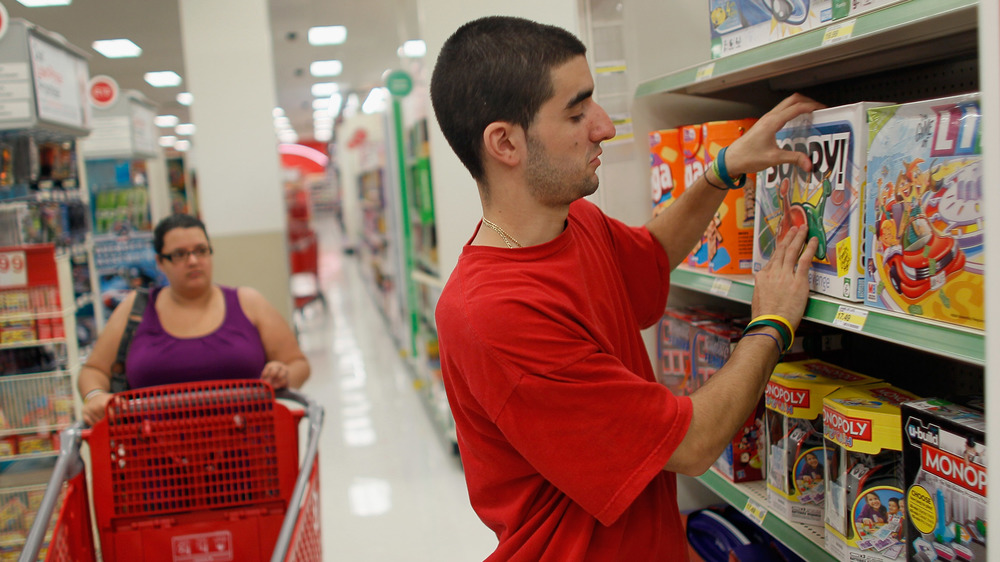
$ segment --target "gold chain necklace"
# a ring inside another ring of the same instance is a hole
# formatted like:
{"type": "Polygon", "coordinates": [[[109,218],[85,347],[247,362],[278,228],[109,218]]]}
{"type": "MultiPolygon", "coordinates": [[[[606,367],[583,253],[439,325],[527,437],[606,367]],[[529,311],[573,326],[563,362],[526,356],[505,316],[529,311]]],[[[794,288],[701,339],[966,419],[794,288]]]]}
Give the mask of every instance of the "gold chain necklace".
{"type": "Polygon", "coordinates": [[[488,227],[496,232],[502,239],[509,249],[511,249],[515,246],[519,248],[524,247],[519,242],[494,223],[483,217],[482,222],[488,227]]]}

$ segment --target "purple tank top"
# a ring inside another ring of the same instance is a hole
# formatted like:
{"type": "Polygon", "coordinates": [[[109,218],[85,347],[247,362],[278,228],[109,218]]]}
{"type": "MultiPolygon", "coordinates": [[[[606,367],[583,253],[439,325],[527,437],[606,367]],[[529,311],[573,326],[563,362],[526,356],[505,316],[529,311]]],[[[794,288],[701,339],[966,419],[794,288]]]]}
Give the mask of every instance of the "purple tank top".
{"type": "Polygon", "coordinates": [[[153,289],[142,319],[136,328],[126,361],[127,380],[132,389],[166,384],[225,379],[258,379],[266,363],[266,355],[258,332],[241,308],[236,289],[220,286],[225,300],[225,317],[221,326],[208,335],[192,338],[176,338],[163,329],[155,307],[160,288],[153,289]]]}

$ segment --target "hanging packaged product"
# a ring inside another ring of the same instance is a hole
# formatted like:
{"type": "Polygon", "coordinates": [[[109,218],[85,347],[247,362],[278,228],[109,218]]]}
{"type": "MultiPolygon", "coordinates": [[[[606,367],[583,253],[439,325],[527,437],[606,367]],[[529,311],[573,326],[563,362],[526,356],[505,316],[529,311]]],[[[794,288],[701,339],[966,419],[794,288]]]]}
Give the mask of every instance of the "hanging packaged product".
{"type": "Polygon", "coordinates": [[[844,387],[824,397],[824,429],[828,459],[825,477],[825,548],[838,559],[847,562],[858,560],[885,562],[903,558],[904,551],[905,502],[902,468],[902,437],[900,429],[900,403],[920,398],[885,382],[872,385],[844,387]]]}
{"type": "Polygon", "coordinates": [[[813,291],[838,298],[859,302],[864,300],[864,250],[861,245],[863,216],[862,207],[865,192],[868,134],[867,109],[885,104],[863,102],[813,112],[793,120],[776,134],[777,142],[783,149],[801,152],[809,156],[814,168],[808,173],[791,164],[770,168],[758,173],[759,188],[753,246],[753,269],[758,272],[769,260],[777,244],[793,226],[806,226],[810,237],[816,237],[820,242],[809,273],[810,287],[813,291]]]}
{"type": "Polygon", "coordinates": [[[868,190],[865,213],[866,282],[865,303],[871,306],[980,329],[984,328],[984,251],[983,176],[980,145],[981,125],[979,94],[967,94],[869,110],[868,190]]]}
{"type": "Polygon", "coordinates": [[[824,490],[823,477],[825,464],[830,461],[824,447],[823,398],[841,387],[876,383],[880,380],[857,373],[820,360],[810,359],[801,361],[780,363],[776,366],[765,391],[765,429],[768,446],[767,469],[767,500],[771,510],[792,521],[813,525],[823,525],[824,490]]]}
{"type": "Polygon", "coordinates": [[[903,440],[903,465],[906,496],[905,533],[908,560],[987,560],[986,540],[987,518],[987,482],[985,420],[983,413],[942,399],[929,399],[904,403],[901,407],[903,440]]]}
{"type": "Polygon", "coordinates": [[[682,156],[680,129],[672,129],[660,130],[649,132],[651,191],[654,217],[674,203],[684,190],[684,160],[682,156]]]}

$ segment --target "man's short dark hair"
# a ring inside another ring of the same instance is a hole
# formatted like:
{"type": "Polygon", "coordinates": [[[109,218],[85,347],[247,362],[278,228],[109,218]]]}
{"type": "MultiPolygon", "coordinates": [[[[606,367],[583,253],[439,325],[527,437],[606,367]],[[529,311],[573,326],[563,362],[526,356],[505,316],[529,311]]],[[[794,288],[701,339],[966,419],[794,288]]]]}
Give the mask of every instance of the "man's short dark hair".
{"type": "Polygon", "coordinates": [[[207,240],[208,238],[207,229],[201,220],[193,216],[185,214],[175,214],[166,217],[159,222],[154,229],[154,238],[153,240],[154,250],[157,255],[161,254],[163,249],[165,234],[176,228],[200,228],[205,234],[207,240]]]}
{"type": "Polygon", "coordinates": [[[469,22],[458,29],[443,45],[433,71],[430,88],[431,100],[441,130],[458,157],[477,181],[484,180],[484,168],[482,160],[483,132],[490,123],[498,121],[510,122],[527,130],[540,108],[554,93],[551,77],[551,70],[577,56],[586,55],[586,47],[577,37],[562,28],[513,17],[490,16],[469,22]]]}

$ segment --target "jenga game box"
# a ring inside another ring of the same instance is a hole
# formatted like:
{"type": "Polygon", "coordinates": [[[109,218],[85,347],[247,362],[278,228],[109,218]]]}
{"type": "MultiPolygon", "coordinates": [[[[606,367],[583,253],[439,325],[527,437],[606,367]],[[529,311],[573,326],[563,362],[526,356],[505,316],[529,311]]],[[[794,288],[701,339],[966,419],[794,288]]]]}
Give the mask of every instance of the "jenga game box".
{"type": "Polygon", "coordinates": [[[832,3],[837,0],[780,0],[774,1],[752,0],[709,0],[711,44],[711,58],[718,58],[740,52],[821,26],[833,19],[832,3]]]}
{"type": "Polygon", "coordinates": [[[868,188],[865,214],[866,256],[865,303],[870,306],[980,329],[984,329],[984,217],[982,203],[983,179],[980,144],[981,128],[979,94],[967,94],[869,110],[868,188]]]}
{"type": "Polygon", "coordinates": [[[650,171],[653,212],[654,217],[672,204],[684,190],[684,160],[682,155],[680,129],[675,128],[655,131],[649,133],[650,156],[650,171]]]}
{"type": "Polygon", "coordinates": [[[902,464],[902,440],[899,404],[920,398],[885,382],[872,385],[844,387],[824,397],[824,432],[827,448],[832,453],[825,472],[825,548],[839,560],[846,562],[856,561],[887,562],[904,558],[905,504],[902,464]]]}
{"type": "MultiPolygon", "coordinates": [[[[707,266],[712,274],[748,274],[752,272],[754,214],[755,210],[756,176],[749,175],[742,189],[729,191],[706,230],[701,241],[692,252],[688,262],[698,266],[707,266]]],[[[694,153],[692,169],[704,173],[716,158],[719,152],[740,137],[757,121],[753,118],[737,120],[708,122],[701,125],[700,134],[690,133],[684,135],[685,159],[690,151],[694,153]]]]}
{"type": "Polygon", "coordinates": [[[815,292],[855,302],[864,301],[864,250],[861,245],[863,213],[862,208],[865,192],[868,130],[866,109],[884,104],[864,102],[816,111],[794,119],[776,134],[779,147],[808,155],[813,165],[811,173],[790,164],[770,168],[759,173],[759,187],[753,249],[753,269],[758,272],[770,258],[777,244],[793,226],[807,226],[810,237],[819,238],[819,245],[809,273],[810,287],[815,292]]]}
{"type": "Polygon", "coordinates": [[[906,496],[904,513],[907,560],[927,561],[942,560],[978,561],[988,560],[986,543],[987,507],[986,425],[983,413],[942,399],[929,399],[905,403],[901,406],[903,441],[903,465],[906,496]]]}
{"type": "Polygon", "coordinates": [[[841,387],[875,383],[880,380],[818,360],[811,359],[801,361],[778,363],[765,390],[765,428],[768,451],[767,462],[767,501],[770,508],[788,520],[811,525],[823,526],[825,489],[823,482],[824,466],[834,458],[824,444],[823,398],[841,387]]]}
{"type": "MultiPolygon", "coordinates": [[[[685,187],[689,187],[704,174],[706,167],[704,159],[705,153],[703,146],[703,134],[702,125],[686,125],[680,128],[681,137],[685,187]]],[[[686,265],[693,267],[708,267],[708,248],[704,237],[687,256],[686,265]]]]}

